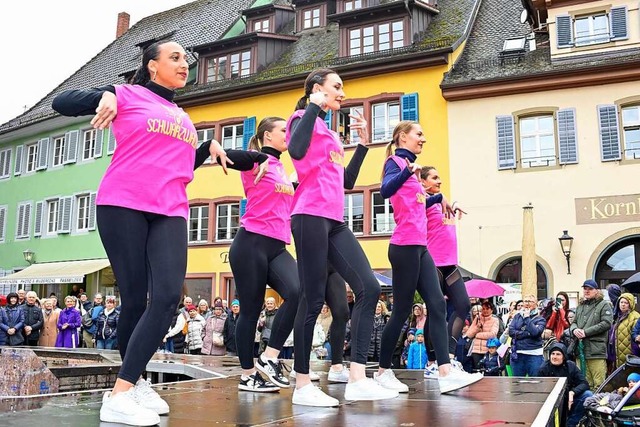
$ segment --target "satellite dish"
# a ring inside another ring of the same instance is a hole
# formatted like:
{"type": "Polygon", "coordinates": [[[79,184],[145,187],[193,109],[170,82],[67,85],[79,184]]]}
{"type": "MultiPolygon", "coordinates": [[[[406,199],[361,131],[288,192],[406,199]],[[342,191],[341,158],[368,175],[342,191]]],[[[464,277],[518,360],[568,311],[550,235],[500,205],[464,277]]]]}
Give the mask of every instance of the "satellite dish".
{"type": "Polygon", "coordinates": [[[526,9],[521,12],[520,20],[521,24],[525,24],[527,21],[528,17],[528,13],[526,9]]]}

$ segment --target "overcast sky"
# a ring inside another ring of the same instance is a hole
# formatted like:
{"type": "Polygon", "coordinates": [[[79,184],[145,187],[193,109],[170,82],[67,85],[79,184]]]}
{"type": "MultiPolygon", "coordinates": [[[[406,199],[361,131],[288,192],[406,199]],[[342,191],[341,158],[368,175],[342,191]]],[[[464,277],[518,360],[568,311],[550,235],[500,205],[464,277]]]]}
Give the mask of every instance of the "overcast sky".
{"type": "Polygon", "coordinates": [[[0,124],[4,123],[30,108],[109,44],[115,37],[118,12],[125,11],[131,15],[131,26],[144,17],[188,3],[194,0],[110,0],[104,1],[82,0],[0,0],[0,35],[4,48],[4,52],[0,66],[0,80],[2,84],[0,99],[0,124]]]}

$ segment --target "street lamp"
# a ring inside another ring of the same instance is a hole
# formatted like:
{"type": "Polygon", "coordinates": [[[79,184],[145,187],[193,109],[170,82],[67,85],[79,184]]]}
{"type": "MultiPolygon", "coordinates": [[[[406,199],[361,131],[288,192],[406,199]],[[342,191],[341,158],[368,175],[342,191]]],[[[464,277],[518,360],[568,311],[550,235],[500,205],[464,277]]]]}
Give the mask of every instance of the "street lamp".
{"type": "Polygon", "coordinates": [[[562,236],[558,239],[560,243],[563,254],[567,261],[567,265],[568,273],[566,274],[571,274],[570,269],[570,257],[574,238],[569,235],[567,230],[564,230],[562,236]]]}
{"type": "Polygon", "coordinates": [[[23,255],[26,262],[28,262],[31,266],[31,264],[35,263],[35,254],[32,250],[28,249],[27,249],[23,251],[23,255]]]}

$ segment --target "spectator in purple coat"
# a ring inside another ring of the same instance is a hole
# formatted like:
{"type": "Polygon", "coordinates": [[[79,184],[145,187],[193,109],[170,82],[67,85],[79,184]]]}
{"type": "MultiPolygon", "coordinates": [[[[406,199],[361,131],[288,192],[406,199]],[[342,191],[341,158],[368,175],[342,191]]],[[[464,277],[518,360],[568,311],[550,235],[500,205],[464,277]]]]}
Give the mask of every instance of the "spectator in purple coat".
{"type": "Polygon", "coordinates": [[[60,312],[57,326],[58,328],[58,335],[56,341],[55,347],[70,348],[75,348],[79,346],[78,328],[81,326],[81,313],[75,308],[76,298],[72,296],[67,296],[64,300],[66,308],[60,312]]]}

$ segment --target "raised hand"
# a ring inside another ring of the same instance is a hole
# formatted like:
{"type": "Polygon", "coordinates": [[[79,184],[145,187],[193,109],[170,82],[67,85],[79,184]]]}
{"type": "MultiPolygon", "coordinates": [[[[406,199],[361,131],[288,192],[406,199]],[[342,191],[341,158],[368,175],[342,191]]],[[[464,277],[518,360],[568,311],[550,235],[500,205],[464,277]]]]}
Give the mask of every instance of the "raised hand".
{"type": "Polygon", "coordinates": [[[356,130],[359,137],[359,144],[366,146],[369,142],[367,122],[362,114],[358,110],[354,110],[357,115],[349,114],[349,117],[353,120],[350,124],[350,130],[356,130]]]}
{"type": "Polygon", "coordinates": [[[226,153],[218,141],[212,139],[210,145],[209,150],[212,160],[216,162],[220,159],[219,163],[222,166],[224,174],[228,174],[227,168],[227,164],[233,165],[235,163],[228,158],[226,153]]]}

